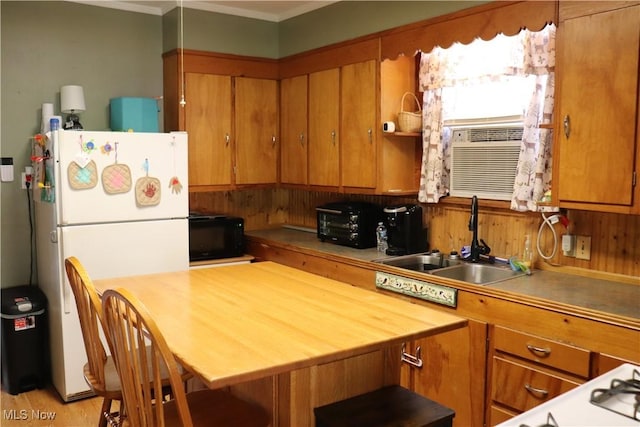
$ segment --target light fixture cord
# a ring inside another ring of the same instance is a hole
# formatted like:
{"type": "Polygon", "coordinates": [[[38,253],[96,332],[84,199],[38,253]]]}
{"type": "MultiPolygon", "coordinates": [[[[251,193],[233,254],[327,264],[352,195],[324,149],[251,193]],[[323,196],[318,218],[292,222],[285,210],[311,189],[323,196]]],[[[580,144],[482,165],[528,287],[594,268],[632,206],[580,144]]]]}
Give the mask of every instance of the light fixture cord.
{"type": "Polygon", "coordinates": [[[181,77],[181,97],[180,104],[183,108],[186,104],[185,97],[185,87],[184,64],[184,36],[183,13],[183,0],[180,0],[180,58],[181,66],[180,64],[181,71],[180,69],[181,77]]]}

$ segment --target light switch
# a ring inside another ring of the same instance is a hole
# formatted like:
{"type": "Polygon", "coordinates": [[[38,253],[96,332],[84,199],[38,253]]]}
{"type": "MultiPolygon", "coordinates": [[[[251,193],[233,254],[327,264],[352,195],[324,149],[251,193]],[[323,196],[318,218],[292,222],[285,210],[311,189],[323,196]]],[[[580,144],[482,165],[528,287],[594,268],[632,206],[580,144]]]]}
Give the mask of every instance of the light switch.
{"type": "Polygon", "coordinates": [[[14,174],[13,157],[2,157],[0,167],[0,178],[2,182],[10,182],[14,181],[14,174]]]}
{"type": "Polygon", "coordinates": [[[577,259],[590,260],[591,240],[591,236],[577,236],[576,251],[575,255],[577,259]]]}

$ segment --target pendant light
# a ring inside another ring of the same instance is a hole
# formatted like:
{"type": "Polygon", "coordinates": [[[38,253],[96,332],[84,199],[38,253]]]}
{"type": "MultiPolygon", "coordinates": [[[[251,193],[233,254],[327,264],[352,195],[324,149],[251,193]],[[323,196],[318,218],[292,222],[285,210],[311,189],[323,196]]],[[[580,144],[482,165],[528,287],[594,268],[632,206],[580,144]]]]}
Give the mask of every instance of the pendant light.
{"type": "Polygon", "coordinates": [[[179,103],[182,108],[186,105],[185,94],[185,85],[184,62],[184,33],[183,10],[183,0],[180,0],[180,64],[181,86],[181,98],[179,103]]]}

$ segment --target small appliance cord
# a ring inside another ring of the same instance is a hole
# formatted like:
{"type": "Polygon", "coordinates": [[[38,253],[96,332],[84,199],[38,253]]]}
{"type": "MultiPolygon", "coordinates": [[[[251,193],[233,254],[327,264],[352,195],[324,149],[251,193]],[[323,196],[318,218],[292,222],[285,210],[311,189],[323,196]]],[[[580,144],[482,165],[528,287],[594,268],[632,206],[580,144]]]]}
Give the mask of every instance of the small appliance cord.
{"type": "Polygon", "coordinates": [[[553,222],[554,218],[556,223],[558,219],[558,215],[553,215],[550,217],[545,216],[544,211],[540,214],[542,215],[543,221],[539,228],[537,238],[536,245],[538,253],[542,259],[548,262],[556,255],[558,243],[558,239],[557,234],[553,226],[553,222]],[[553,238],[553,248],[550,256],[544,254],[540,245],[541,237],[545,226],[547,226],[550,228],[553,238]]]}

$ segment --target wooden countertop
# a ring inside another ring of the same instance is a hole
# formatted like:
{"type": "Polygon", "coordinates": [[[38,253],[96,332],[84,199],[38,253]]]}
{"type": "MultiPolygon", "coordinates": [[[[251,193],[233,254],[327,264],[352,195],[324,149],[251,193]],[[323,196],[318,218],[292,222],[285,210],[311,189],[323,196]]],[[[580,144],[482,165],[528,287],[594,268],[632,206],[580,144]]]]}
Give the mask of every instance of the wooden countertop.
{"type": "Polygon", "coordinates": [[[199,377],[208,387],[217,388],[354,356],[465,326],[467,319],[411,303],[271,262],[255,263],[94,281],[98,291],[123,287],[132,291],[148,308],[180,363],[199,377]]]}
{"type": "Polygon", "coordinates": [[[380,270],[419,279],[424,279],[475,292],[485,292],[489,294],[507,293],[524,301],[543,302],[545,306],[561,310],[566,309],[587,316],[592,315],[596,318],[603,318],[609,315],[628,319],[635,323],[640,322],[640,285],[632,284],[543,270],[535,270],[531,276],[525,276],[485,286],[466,284],[397,268],[373,263],[373,260],[386,257],[374,248],[361,250],[319,241],[315,233],[286,228],[267,229],[269,230],[246,231],[247,237],[262,242],[269,242],[313,253],[320,253],[332,257],[339,257],[345,262],[373,270],[380,270]]]}

